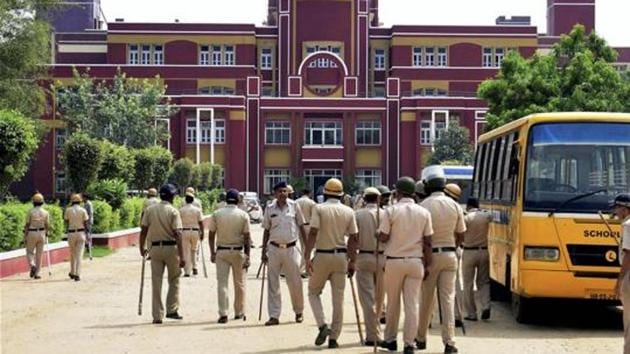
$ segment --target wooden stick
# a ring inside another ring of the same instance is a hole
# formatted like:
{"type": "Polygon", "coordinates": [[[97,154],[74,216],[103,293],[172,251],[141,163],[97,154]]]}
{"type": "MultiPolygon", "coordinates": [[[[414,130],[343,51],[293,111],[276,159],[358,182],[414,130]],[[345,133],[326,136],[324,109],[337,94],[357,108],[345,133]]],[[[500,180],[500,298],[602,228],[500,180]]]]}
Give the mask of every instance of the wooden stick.
{"type": "Polygon", "coordinates": [[[143,294],[144,281],[145,275],[145,271],[146,255],[143,255],[142,259],[141,276],[140,288],[139,293],[138,314],[140,317],[142,314],[143,294]]]}
{"type": "Polygon", "coordinates": [[[258,320],[261,321],[262,317],[262,311],[263,303],[264,291],[265,279],[266,267],[266,263],[262,263],[262,275],[261,292],[260,296],[259,313],[258,320]]]}
{"type": "Polygon", "coordinates": [[[49,276],[52,276],[51,264],[50,251],[50,246],[48,241],[48,237],[49,236],[45,235],[46,249],[47,249],[46,254],[47,252],[47,260],[48,272],[49,276]]]}
{"type": "Polygon", "coordinates": [[[614,232],[611,227],[607,220],[605,218],[601,210],[597,212],[598,213],[600,217],[605,224],[611,234],[611,236],[615,241],[618,246],[619,246],[619,240],[614,236],[614,232]]]}
{"type": "Polygon", "coordinates": [[[203,242],[201,239],[199,247],[201,248],[201,260],[203,268],[204,276],[206,278],[208,278],[207,267],[205,261],[205,254],[204,249],[203,242]]]}
{"type": "Polygon", "coordinates": [[[354,306],[357,323],[358,330],[360,339],[360,343],[362,346],[364,342],[364,338],[362,333],[360,316],[359,315],[359,311],[357,301],[357,297],[353,278],[351,276],[349,279],[351,286],[352,295],[354,306]]]}

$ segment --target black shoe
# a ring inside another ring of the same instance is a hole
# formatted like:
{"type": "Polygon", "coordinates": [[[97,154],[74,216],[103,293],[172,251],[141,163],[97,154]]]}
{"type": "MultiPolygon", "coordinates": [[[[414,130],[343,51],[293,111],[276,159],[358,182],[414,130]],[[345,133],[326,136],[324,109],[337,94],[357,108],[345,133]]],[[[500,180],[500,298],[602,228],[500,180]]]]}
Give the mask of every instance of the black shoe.
{"type": "Polygon", "coordinates": [[[320,346],[325,342],[327,337],[330,335],[331,331],[326,324],[325,324],[320,327],[319,328],[319,332],[317,338],[316,336],[315,344],[316,346],[320,346]]]}
{"type": "Polygon", "coordinates": [[[329,339],[328,346],[329,349],[334,349],[339,348],[339,345],[336,340],[332,339],[329,339]]]}
{"type": "Polygon", "coordinates": [[[381,317],[379,320],[380,324],[386,324],[386,317],[381,317]]]}
{"type": "Polygon", "coordinates": [[[279,325],[279,320],[276,318],[271,317],[264,325],[267,326],[272,326],[279,325]]]}
{"type": "Polygon", "coordinates": [[[457,319],[456,321],[455,319],[455,327],[458,328],[463,327],[463,323],[462,320],[457,319]]]}
{"type": "Polygon", "coordinates": [[[471,321],[478,321],[477,317],[469,316],[468,316],[464,318],[464,320],[471,321]]]}
{"type": "Polygon", "coordinates": [[[414,347],[410,345],[405,345],[403,353],[406,354],[413,354],[414,352],[414,347]]]}
{"type": "Polygon", "coordinates": [[[426,341],[423,341],[415,340],[415,344],[417,349],[420,350],[425,350],[426,348],[426,341]]]}
{"type": "Polygon", "coordinates": [[[486,320],[490,319],[491,312],[490,309],[485,309],[487,310],[483,310],[481,317],[482,320],[486,320]]]}
{"type": "Polygon", "coordinates": [[[246,316],[243,314],[239,314],[241,315],[235,315],[234,320],[239,320],[243,319],[241,320],[246,321],[246,316]]]}
{"type": "Polygon", "coordinates": [[[179,312],[173,312],[175,313],[166,314],[166,318],[178,320],[182,320],[183,318],[184,317],[177,313],[179,312]]]}
{"type": "Polygon", "coordinates": [[[151,322],[154,324],[161,324],[164,322],[160,319],[155,319],[151,322]]]}
{"type": "Polygon", "coordinates": [[[190,274],[184,274],[184,277],[190,277],[190,274]]]}
{"type": "Polygon", "coordinates": [[[198,275],[198,270],[195,268],[193,268],[192,273],[193,271],[193,275],[198,275]]]}
{"type": "Polygon", "coordinates": [[[68,273],[68,275],[70,279],[74,279],[75,276],[71,273],[68,273]]]}
{"type": "Polygon", "coordinates": [[[295,318],[295,322],[298,323],[302,323],[304,319],[302,313],[296,313],[295,318]]]}
{"type": "Polygon", "coordinates": [[[378,343],[381,348],[389,349],[387,350],[391,351],[397,351],[397,341],[385,342],[387,341],[382,341],[378,343]]]}
{"type": "Polygon", "coordinates": [[[309,278],[309,274],[305,272],[301,274],[301,278],[304,279],[305,279],[309,278]]]}
{"type": "Polygon", "coordinates": [[[35,266],[31,266],[29,276],[30,278],[34,278],[36,272],[36,268],[35,266]]]}
{"type": "Polygon", "coordinates": [[[76,281],[80,281],[80,277],[77,275],[75,276],[74,277],[75,282],[76,281]]]}
{"type": "MultiPolygon", "coordinates": [[[[373,347],[375,344],[375,342],[371,340],[366,340],[363,344],[364,346],[373,347]]],[[[378,340],[377,339],[376,343],[377,346],[381,346],[379,345],[384,341],[378,340]]]]}
{"type": "Polygon", "coordinates": [[[218,323],[223,324],[227,323],[228,321],[228,317],[226,316],[222,316],[218,319],[218,323]]]}
{"type": "Polygon", "coordinates": [[[450,345],[446,344],[448,345],[445,345],[444,353],[447,354],[449,354],[458,353],[458,349],[454,346],[450,345]]]}
{"type": "Polygon", "coordinates": [[[36,279],[41,279],[41,276],[37,275],[34,275],[33,278],[36,279]]]}

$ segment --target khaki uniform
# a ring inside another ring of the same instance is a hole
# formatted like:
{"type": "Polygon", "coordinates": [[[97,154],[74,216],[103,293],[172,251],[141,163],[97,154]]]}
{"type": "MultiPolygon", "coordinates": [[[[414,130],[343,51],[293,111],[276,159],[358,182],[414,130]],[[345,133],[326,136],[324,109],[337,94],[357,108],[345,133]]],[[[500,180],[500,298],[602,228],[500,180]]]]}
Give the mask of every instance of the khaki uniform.
{"type": "Polygon", "coordinates": [[[243,315],[245,306],[245,296],[246,276],[247,270],[242,267],[246,259],[243,250],[246,239],[244,235],[250,233],[249,226],[250,224],[249,215],[234,205],[229,205],[214,213],[210,220],[209,230],[216,233],[216,240],[217,250],[216,255],[218,300],[219,310],[219,316],[227,316],[229,308],[228,285],[228,279],[231,269],[233,273],[233,279],[235,295],[234,310],[236,316],[243,315]]]}
{"type": "Polygon", "coordinates": [[[147,209],[149,207],[156,204],[158,204],[161,202],[155,197],[146,198],[143,204],[142,211],[143,215],[144,213],[147,209]]]}
{"type": "Polygon", "coordinates": [[[216,211],[217,210],[221,209],[227,206],[227,203],[225,201],[221,201],[217,203],[215,209],[216,207],[216,211]]]}
{"type": "Polygon", "coordinates": [[[474,295],[475,273],[476,271],[476,283],[480,298],[482,310],[490,309],[490,288],[488,242],[487,237],[488,235],[489,225],[492,220],[492,214],[488,212],[477,209],[473,209],[465,216],[466,230],[463,243],[464,249],[462,259],[463,276],[464,286],[464,302],[466,313],[469,318],[477,318],[477,309],[474,295]]]}
{"type": "Polygon", "coordinates": [[[26,247],[26,254],[28,263],[31,268],[35,268],[34,276],[38,276],[41,266],[46,235],[45,228],[49,227],[49,213],[40,206],[37,206],[28,211],[27,218],[27,232],[25,241],[26,247]]]}
{"type": "Polygon", "coordinates": [[[80,276],[80,270],[86,239],[86,235],[85,224],[89,221],[89,217],[85,209],[77,204],[65,209],[64,218],[68,223],[67,237],[70,250],[70,258],[71,268],[70,273],[76,276],[80,276]]]}
{"type": "Polygon", "coordinates": [[[384,298],[383,275],[383,271],[385,264],[385,259],[383,255],[385,247],[383,243],[378,244],[378,254],[376,254],[377,248],[377,227],[379,223],[377,220],[384,211],[378,208],[376,204],[367,204],[365,208],[356,211],[355,215],[358,228],[358,246],[359,252],[356,262],[356,273],[358,288],[359,299],[362,307],[364,320],[366,329],[366,341],[376,341],[380,340],[380,328],[378,324],[378,315],[376,311],[382,308],[384,298]]]}
{"type": "Polygon", "coordinates": [[[167,314],[176,313],[179,309],[179,279],[181,272],[179,265],[179,256],[175,238],[176,230],[182,229],[182,223],[180,215],[177,209],[165,200],[159,203],[151,206],[143,214],[141,225],[148,228],[147,237],[147,243],[150,247],[149,254],[151,258],[152,282],[152,312],[154,320],[162,320],[164,313],[164,305],[161,298],[164,269],[166,268],[168,272],[168,282],[169,286],[167,294],[166,305],[167,314]],[[161,243],[166,241],[168,244],[161,243]]]}
{"type": "Polygon", "coordinates": [[[268,313],[271,318],[279,319],[281,312],[280,275],[282,270],[286,276],[286,280],[291,298],[293,309],[296,314],[302,314],[304,309],[304,300],[300,268],[303,257],[296,244],[300,238],[300,232],[299,228],[303,226],[304,220],[300,206],[288,198],[283,209],[275,201],[266,208],[263,220],[263,228],[269,232],[269,242],[267,246],[268,268],[268,313]]]}
{"type": "Polygon", "coordinates": [[[197,269],[196,249],[197,250],[200,238],[200,233],[199,224],[203,219],[201,209],[198,208],[193,204],[187,204],[180,208],[180,214],[182,222],[182,243],[185,265],[184,270],[185,274],[190,275],[192,269],[197,269]]]}
{"type": "MultiPolygon", "coordinates": [[[[621,300],[623,307],[624,340],[624,354],[630,354],[630,272],[627,272],[625,277],[622,282],[621,287],[621,300]]],[[[620,264],[623,264],[623,258],[629,256],[630,248],[630,217],[627,217],[622,224],[622,233],[620,245],[620,264]]]]}
{"type": "Polygon", "coordinates": [[[385,266],[385,286],[388,300],[386,329],[384,338],[386,342],[395,341],[397,336],[400,312],[400,305],[401,293],[404,302],[405,318],[403,337],[405,345],[413,345],[418,326],[418,301],[420,300],[422,280],[424,276],[423,255],[423,249],[424,237],[430,237],[433,233],[431,216],[426,209],[417,205],[412,198],[403,198],[395,205],[386,209],[382,216],[379,232],[390,235],[385,250],[386,261],[385,266]]]}
{"type": "MultiPolygon", "coordinates": [[[[302,196],[302,197],[296,200],[296,202],[299,206],[302,212],[305,221],[304,225],[305,235],[307,238],[310,231],[310,221],[313,209],[317,204],[315,201],[306,196],[302,196]]],[[[300,249],[302,255],[305,250],[307,240],[300,237],[300,249]]],[[[300,268],[302,272],[305,272],[305,260],[303,256],[301,261],[300,268]]]]}
{"type": "Polygon", "coordinates": [[[356,234],[358,230],[353,210],[342,204],[339,200],[331,198],[313,208],[310,224],[312,228],[319,229],[315,245],[316,251],[312,264],[313,271],[308,283],[308,291],[309,301],[318,327],[325,325],[326,321],[321,300],[321,294],[326,282],[330,281],[332,290],[333,312],[330,339],[337,340],[341,332],[343,317],[343,305],[348,261],[347,260],[345,236],[356,234]],[[329,253],[319,252],[328,251],[329,253]],[[339,252],[336,250],[345,250],[339,252]]]}
{"type": "Polygon", "coordinates": [[[462,233],[466,231],[463,212],[460,205],[442,192],[435,192],[421,203],[431,214],[432,223],[434,234],[432,238],[433,250],[432,263],[428,269],[429,274],[422,284],[422,296],[417,341],[426,342],[428,328],[431,316],[436,288],[441,306],[442,320],[442,339],[444,344],[454,346],[455,318],[455,282],[458,262],[455,250],[455,233],[462,233]]]}

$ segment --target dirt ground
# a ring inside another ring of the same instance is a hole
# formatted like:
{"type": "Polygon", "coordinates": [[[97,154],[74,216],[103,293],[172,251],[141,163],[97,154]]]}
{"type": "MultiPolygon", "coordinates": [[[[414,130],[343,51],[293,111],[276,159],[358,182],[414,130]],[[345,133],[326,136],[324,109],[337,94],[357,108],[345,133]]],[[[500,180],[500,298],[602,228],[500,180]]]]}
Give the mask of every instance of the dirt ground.
{"type": "MultiPolygon", "coordinates": [[[[1,353],[147,353],[166,352],[189,353],[305,353],[321,351],[313,343],[318,330],[306,299],[305,323],[295,325],[286,286],[282,285],[283,311],[280,326],[267,328],[262,325],[266,319],[266,303],[263,312],[263,320],[257,322],[261,280],[255,278],[260,258],[260,248],[253,250],[247,285],[247,321],[231,321],[226,325],[217,324],[217,303],[215,267],[207,261],[209,277],[181,278],[181,313],[184,317],[183,321],[166,320],[163,325],[151,325],[151,304],[150,271],[147,267],[143,316],[137,316],[138,296],[141,260],[136,247],[121,249],[111,256],[83,262],[82,281],[75,282],[68,279],[69,263],[54,265],[52,278],[42,271],[43,278],[38,281],[28,280],[28,273],[0,280],[1,334],[1,353]]],[[[508,303],[494,303],[492,321],[467,323],[467,335],[463,336],[458,328],[456,341],[461,353],[622,353],[622,315],[618,309],[586,306],[578,304],[551,304],[539,311],[540,321],[535,325],[519,325],[512,319],[508,303]]],[[[359,346],[358,334],[350,290],[347,285],[343,330],[339,340],[340,346],[339,352],[358,353],[370,353],[373,349],[359,346]]],[[[427,350],[420,353],[441,353],[443,349],[439,335],[439,327],[435,323],[430,332],[427,350]]],[[[253,238],[256,245],[261,245],[262,233],[258,226],[253,226],[253,238]]],[[[324,293],[327,317],[331,315],[329,295],[330,291],[327,287],[324,293]]],[[[402,350],[402,333],[399,337],[399,349],[402,350]]]]}

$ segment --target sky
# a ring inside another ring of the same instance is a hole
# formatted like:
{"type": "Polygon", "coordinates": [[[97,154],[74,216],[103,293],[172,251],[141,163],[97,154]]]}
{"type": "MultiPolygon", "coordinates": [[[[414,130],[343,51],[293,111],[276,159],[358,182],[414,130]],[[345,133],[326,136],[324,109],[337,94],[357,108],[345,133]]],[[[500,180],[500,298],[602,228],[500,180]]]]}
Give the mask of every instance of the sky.
{"type": "MultiPolygon", "coordinates": [[[[503,15],[510,16],[532,16],[532,24],[538,27],[538,32],[542,33],[546,31],[546,0],[443,0],[435,1],[413,0],[380,0],[380,20],[386,27],[393,24],[438,25],[493,25],[496,17],[503,15]]],[[[112,22],[117,18],[124,18],[126,22],[172,22],[178,18],[180,22],[209,23],[241,23],[261,25],[266,17],[267,0],[101,0],[101,6],[108,22],[112,22]]],[[[630,47],[630,28],[627,23],[627,15],[630,11],[630,0],[596,0],[596,29],[611,45],[630,47]]]]}

